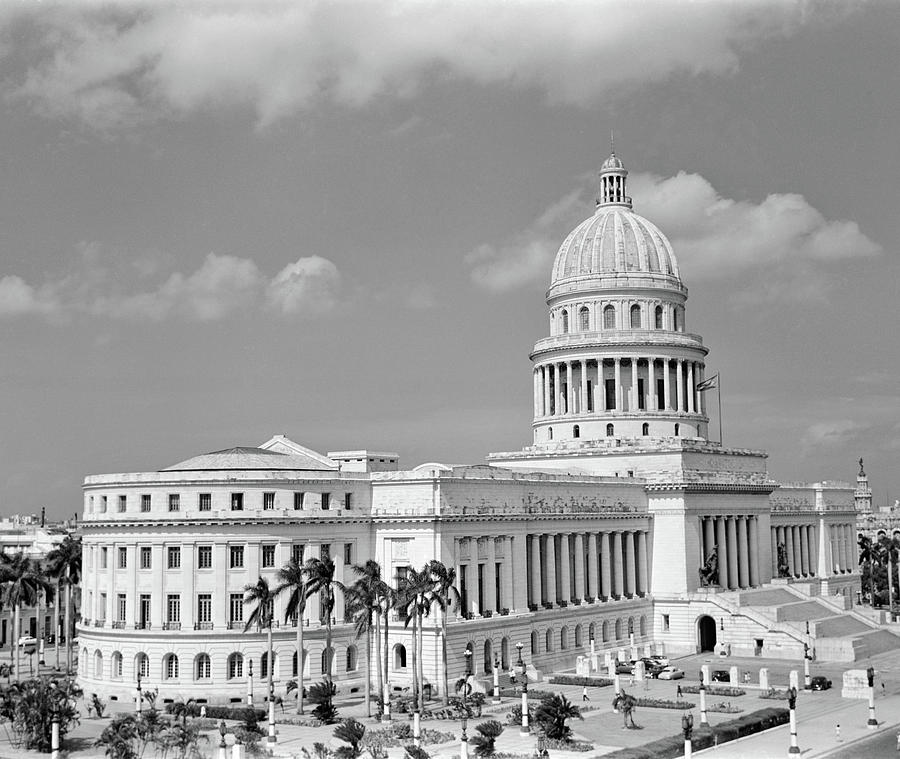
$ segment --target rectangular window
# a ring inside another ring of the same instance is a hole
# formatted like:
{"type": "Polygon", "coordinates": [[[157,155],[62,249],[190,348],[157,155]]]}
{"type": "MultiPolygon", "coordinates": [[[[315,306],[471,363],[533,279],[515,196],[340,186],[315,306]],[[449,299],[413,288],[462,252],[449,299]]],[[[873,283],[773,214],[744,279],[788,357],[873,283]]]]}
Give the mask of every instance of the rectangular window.
{"type": "Polygon", "coordinates": [[[331,494],[326,492],[321,494],[321,507],[324,511],[330,509],[330,498],[331,494]]]}
{"type": "Polygon", "coordinates": [[[353,563],[352,559],[353,547],[353,543],[344,543],[344,564],[348,566],[353,563]]]}
{"type": "Polygon", "coordinates": [[[127,547],[118,547],[118,568],[123,569],[127,568],[127,547]]]}
{"type": "Polygon", "coordinates": [[[262,568],[273,568],[275,564],[276,545],[262,545],[262,568]]]}
{"type": "Polygon", "coordinates": [[[181,565],[181,548],[177,546],[171,546],[167,548],[167,569],[180,569],[181,565]]]}
{"type": "Polygon", "coordinates": [[[352,493],[344,493],[344,509],[349,511],[352,507],[352,493]]]}
{"type": "Polygon", "coordinates": [[[263,510],[274,510],[275,506],[275,492],[263,492],[263,510]]]}
{"type": "Polygon", "coordinates": [[[198,569],[212,569],[212,563],[213,553],[212,546],[206,545],[204,546],[198,546],[197,553],[197,565],[198,569]]]}
{"type": "Polygon", "coordinates": [[[485,565],[480,562],[477,566],[477,598],[479,610],[484,609],[484,593],[485,589],[484,585],[485,581],[485,565]]]}
{"type": "Polygon", "coordinates": [[[231,511],[238,511],[243,510],[243,493],[231,493],[231,511]]]}
{"type": "Polygon", "coordinates": [[[294,506],[294,510],[302,510],[303,506],[303,492],[294,492],[293,496],[294,506]]]}
{"type": "Polygon", "coordinates": [[[663,626],[663,630],[667,632],[670,630],[670,617],[667,613],[662,615],[663,626]]]}
{"type": "Polygon", "coordinates": [[[116,621],[124,623],[126,619],[127,605],[127,595],[121,593],[117,595],[116,621]]]}
{"type": "Polygon", "coordinates": [[[197,621],[201,624],[208,624],[212,622],[212,594],[198,594],[197,611],[197,621]]]}
{"type": "Polygon", "coordinates": [[[304,544],[293,544],[291,547],[291,553],[292,559],[298,563],[298,564],[302,564],[304,559],[304,544]]]}
{"type": "Polygon", "coordinates": [[[198,505],[199,511],[211,511],[211,493],[199,493],[199,503],[198,505]]]}
{"type": "Polygon", "coordinates": [[[244,568],[244,546],[230,546],[230,568],[244,568]]]}
{"type": "Polygon", "coordinates": [[[100,569],[107,569],[108,555],[108,549],[105,547],[101,548],[100,560],[101,564],[100,569]]]}
{"type": "Polygon", "coordinates": [[[108,500],[107,496],[102,496],[101,499],[101,513],[106,513],[107,510],[108,500]]]}
{"type": "Polygon", "coordinates": [[[150,547],[140,547],[140,569],[151,569],[152,565],[152,555],[150,547]]]}
{"type": "Polygon", "coordinates": [[[99,594],[99,606],[97,610],[97,621],[105,621],[106,615],[107,595],[104,591],[99,594]]]}
{"type": "Polygon", "coordinates": [[[169,512],[176,512],[180,511],[180,494],[169,494],[168,499],[169,508],[169,512]]]}
{"type": "Polygon", "coordinates": [[[180,595],[176,594],[171,594],[167,596],[167,621],[170,623],[180,623],[180,595]]]}
{"type": "Polygon", "coordinates": [[[141,512],[151,512],[151,494],[141,494],[141,512]]]}
{"type": "Polygon", "coordinates": [[[321,544],[320,549],[320,558],[324,560],[331,556],[330,544],[321,544]]]}
{"type": "Polygon", "coordinates": [[[151,602],[151,598],[150,594],[141,594],[139,601],[139,617],[137,621],[137,625],[138,629],[148,629],[150,624],[151,602]]]}
{"type": "Polygon", "coordinates": [[[126,511],[127,501],[127,496],[121,494],[118,498],[118,513],[122,513],[126,511]]]}
{"type": "Polygon", "coordinates": [[[229,596],[229,621],[232,623],[238,623],[243,622],[243,593],[231,593],[229,596]]]}

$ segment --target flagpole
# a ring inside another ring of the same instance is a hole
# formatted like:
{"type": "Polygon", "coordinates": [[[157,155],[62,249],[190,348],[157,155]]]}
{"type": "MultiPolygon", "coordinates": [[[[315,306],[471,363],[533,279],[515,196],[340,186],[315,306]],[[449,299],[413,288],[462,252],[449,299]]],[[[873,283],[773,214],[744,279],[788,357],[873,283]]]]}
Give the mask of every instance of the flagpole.
{"type": "Polygon", "coordinates": [[[717,393],[718,409],[720,440],[720,445],[723,445],[722,424],[721,396],[721,371],[718,374],[718,379],[716,387],[717,393]]]}

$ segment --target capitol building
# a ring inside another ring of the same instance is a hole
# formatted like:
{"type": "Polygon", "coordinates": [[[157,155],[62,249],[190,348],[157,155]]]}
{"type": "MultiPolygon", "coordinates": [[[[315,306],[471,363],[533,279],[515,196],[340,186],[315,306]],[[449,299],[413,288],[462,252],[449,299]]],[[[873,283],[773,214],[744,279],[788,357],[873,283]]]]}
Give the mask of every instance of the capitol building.
{"type": "MultiPolygon", "coordinates": [[[[435,559],[456,568],[462,601],[449,620],[447,645],[451,683],[463,673],[468,648],[478,675],[513,664],[519,642],[528,662],[540,670],[571,668],[592,650],[678,654],[706,651],[796,659],[809,643],[821,660],[852,661],[896,646],[899,640],[853,608],[858,586],[854,490],[844,482],[778,483],[768,475],[764,451],[725,447],[710,439],[707,397],[717,378],[707,368],[708,347],[688,326],[686,286],[666,234],[633,210],[623,163],[614,153],[602,164],[597,209],[564,239],[553,264],[547,293],[548,333],[533,348],[533,439],[521,450],[491,453],[484,464],[454,467],[432,462],[405,469],[395,453],[356,449],[319,453],[280,434],[254,447],[239,446],[200,455],[156,471],[88,476],[84,483],[82,620],[79,629],[79,679],[86,692],[121,701],[133,701],[138,674],[145,689],[158,688],[161,700],[239,702],[246,696],[251,668],[259,683],[271,667],[279,693],[297,671],[295,622],[284,622],[283,598],[276,601],[273,662],[267,662],[265,633],[245,630],[244,587],[262,577],[275,584],[275,573],[293,557],[331,556],[339,579],[352,584],[351,565],[375,559],[388,579],[435,559]]],[[[341,694],[362,690],[367,658],[338,594],[331,654],[335,681],[341,694]]],[[[308,680],[321,680],[328,655],[321,607],[313,597],[304,616],[304,672],[308,680]]],[[[399,621],[391,625],[390,685],[398,689],[412,679],[411,632],[399,621]]],[[[436,692],[442,681],[440,614],[432,614],[423,625],[424,672],[436,692]]]]}

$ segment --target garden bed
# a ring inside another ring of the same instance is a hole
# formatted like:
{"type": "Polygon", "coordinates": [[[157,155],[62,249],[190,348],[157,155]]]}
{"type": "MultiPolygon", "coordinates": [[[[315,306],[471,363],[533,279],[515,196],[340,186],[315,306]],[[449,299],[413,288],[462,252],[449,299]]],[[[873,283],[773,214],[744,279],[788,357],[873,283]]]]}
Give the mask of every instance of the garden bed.
{"type": "MultiPolygon", "coordinates": [[[[746,690],[731,686],[707,686],[705,689],[708,696],[740,697],[746,694],[746,690]]],[[[699,686],[691,685],[682,686],[682,693],[699,694],[700,690],[699,686]]]]}
{"type": "Polygon", "coordinates": [[[663,699],[641,698],[637,698],[636,703],[637,707],[672,709],[684,710],[696,708],[696,703],[680,700],[675,701],[663,699]]]}
{"type": "Polygon", "coordinates": [[[548,682],[551,684],[570,685],[592,687],[604,687],[612,685],[614,681],[610,678],[598,676],[557,675],[549,678],[548,682]]]}

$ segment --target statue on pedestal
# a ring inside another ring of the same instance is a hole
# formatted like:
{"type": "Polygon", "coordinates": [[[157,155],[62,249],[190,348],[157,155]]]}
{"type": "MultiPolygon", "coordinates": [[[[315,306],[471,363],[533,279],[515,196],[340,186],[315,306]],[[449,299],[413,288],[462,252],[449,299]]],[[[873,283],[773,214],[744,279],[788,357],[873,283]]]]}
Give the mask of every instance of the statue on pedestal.
{"type": "Polygon", "coordinates": [[[717,549],[714,545],[705,562],[699,569],[700,583],[702,587],[714,586],[719,584],[717,549]]]}
{"type": "Polygon", "coordinates": [[[784,543],[779,543],[777,547],[777,564],[778,576],[783,578],[791,576],[786,547],[784,543]]]}

